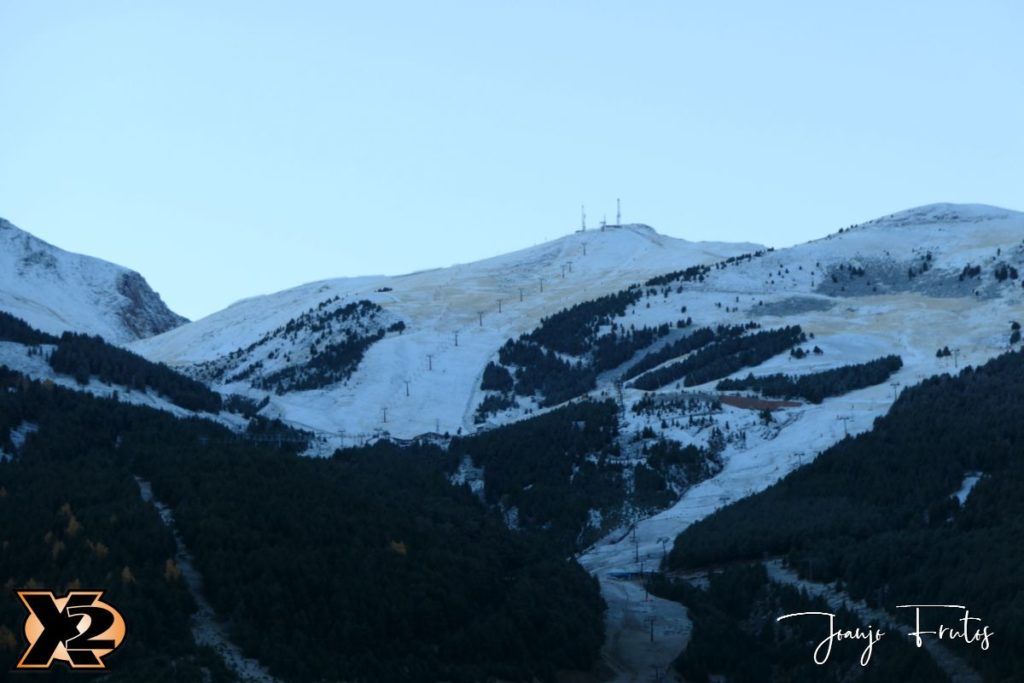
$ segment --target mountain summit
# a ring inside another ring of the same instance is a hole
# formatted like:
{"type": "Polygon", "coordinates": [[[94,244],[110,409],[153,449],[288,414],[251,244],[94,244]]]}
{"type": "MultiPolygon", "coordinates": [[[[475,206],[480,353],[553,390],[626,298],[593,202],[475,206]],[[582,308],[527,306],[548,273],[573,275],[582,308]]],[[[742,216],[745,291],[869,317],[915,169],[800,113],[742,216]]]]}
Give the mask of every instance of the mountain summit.
{"type": "Polygon", "coordinates": [[[913,208],[877,218],[862,225],[875,225],[904,226],[938,224],[980,223],[1021,218],[1022,213],[990,205],[976,204],[934,203],[913,208]]]}
{"type": "Polygon", "coordinates": [[[125,343],[162,333],[188,321],[171,311],[138,272],[95,258],[65,251],[40,239],[0,218],[0,308],[25,320],[37,329],[56,334],[69,330],[100,335],[112,342],[125,343]]]}
{"type": "Polygon", "coordinates": [[[965,356],[987,357],[1007,344],[1006,319],[1015,319],[1010,309],[1019,302],[1024,214],[978,205],[937,204],[891,214],[802,245],[772,252],[753,244],[697,243],[665,236],[642,224],[578,231],[526,249],[475,262],[392,277],[378,276],[328,280],[242,301],[208,317],[132,345],[138,353],[180,369],[228,393],[239,393],[265,403],[264,415],[307,428],[351,436],[383,430],[401,438],[432,431],[474,430],[480,418],[494,424],[528,415],[594,383],[587,379],[574,386],[574,374],[596,373],[597,391],[613,392],[615,375],[593,359],[613,344],[638,343],[649,329],[672,327],[652,348],[668,345],[689,332],[678,327],[687,317],[704,326],[799,324],[817,332],[828,363],[863,362],[898,349],[905,357],[904,373],[925,376],[937,371],[936,347],[961,347],[965,356]],[[582,335],[579,348],[543,347],[545,319],[566,310],[549,328],[583,315],[567,311],[579,303],[595,313],[586,325],[567,322],[559,337],[582,335]],[[530,372],[552,385],[532,395],[497,394],[490,386],[507,384],[506,373],[486,369],[504,357],[518,390],[529,394],[530,372]],[[988,322],[964,330],[944,320],[954,309],[962,316],[978,316],[988,322]],[[527,334],[526,346],[508,346],[527,334]],[[553,372],[566,384],[556,389],[553,372]]]}
{"type": "Polygon", "coordinates": [[[354,434],[384,427],[403,437],[436,430],[454,432],[472,425],[481,372],[506,340],[530,331],[542,319],[566,307],[616,292],[621,288],[670,271],[715,262],[762,248],[748,243],[692,242],[663,235],[644,225],[625,225],[577,232],[535,246],[480,261],[403,275],[335,279],[311,283],[270,295],[247,299],[202,319],[133,345],[135,352],[186,371],[226,392],[271,398],[265,414],[279,416],[295,424],[354,434]]]}

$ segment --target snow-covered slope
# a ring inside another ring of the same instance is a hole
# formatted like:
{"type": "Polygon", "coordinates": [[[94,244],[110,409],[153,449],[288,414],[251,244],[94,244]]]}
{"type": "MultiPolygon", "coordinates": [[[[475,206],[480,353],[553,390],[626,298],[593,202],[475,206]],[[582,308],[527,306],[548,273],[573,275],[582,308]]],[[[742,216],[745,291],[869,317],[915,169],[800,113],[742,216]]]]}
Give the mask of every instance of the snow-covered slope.
{"type": "Polygon", "coordinates": [[[56,334],[69,330],[97,334],[114,343],[124,343],[160,333],[182,324],[186,320],[171,311],[138,273],[102,260],[65,251],[47,243],[0,218],[0,309],[23,319],[37,329],[56,334]]]}
{"type": "MultiPolygon", "coordinates": [[[[136,352],[214,381],[223,390],[259,397],[272,394],[266,414],[319,430],[357,435],[385,430],[396,436],[474,428],[473,413],[485,394],[479,389],[482,370],[505,341],[535,328],[543,316],[661,274],[754,251],[758,245],[693,243],[662,236],[646,226],[635,226],[573,234],[542,245],[479,262],[401,276],[350,278],[312,283],[272,295],[245,300],[211,316],[132,345],[136,352]],[[277,383],[283,369],[308,379],[314,359],[326,348],[346,352],[353,339],[362,344],[355,372],[329,376],[312,389],[293,382],[277,383]],[[363,300],[381,308],[372,320],[342,319],[340,310],[363,300]]],[[[898,352],[905,362],[900,378],[907,382],[945,369],[952,364],[979,361],[1007,348],[1010,321],[1019,316],[1022,291],[1017,270],[1024,271],[1024,214],[988,206],[937,204],[897,213],[800,245],[711,270],[700,282],[675,281],[646,297],[615,322],[627,328],[676,323],[684,305],[695,326],[757,322],[764,327],[801,323],[826,353],[798,363],[776,358],[757,371],[809,372],[898,352]],[[935,358],[937,348],[956,349],[956,357],[935,358]]],[[[605,373],[597,390],[611,392],[616,373],[605,373]]],[[[530,407],[493,417],[498,422],[519,418],[530,407]]]]}
{"type": "MultiPolygon", "coordinates": [[[[665,408],[636,412],[638,402],[652,394],[627,387],[622,394],[625,442],[652,432],[682,443],[706,445],[715,433],[721,434],[722,471],[687,490],[672,507],[636,523],[635,534],[613,532],[582,555],[580,562],[600,579],[608,605],[608,643],[632,640],[644,636],[645,622],[625,618],[643,596],[640,585],[620,579],[658,563],[678,533],[718,508],[762,490],[848,435],[866,431],[888,410],[900,390],[930,376],[981,363],[1008,350],[1021,351],[1020,341],[1011,344],[1014,322],[1024,323],[1024,214],[988,206],[936,204],[892,214],[806,244],[772,252],[733,267],[710,271],[704,280],[670,284],[627,313],[616,323],[640,327],[675,319],[682,304],[697,325],[738,324],[753,320],[766,329],[796,324],[814,337],[800,347],[810,350],[817,345],[823,353],[797,358],[784,352],[755,367],[738,370],[731,377],[774,374],[804,375],[893,354],[901,355],[904,366],[887,381],[811,404],[803,401],[773,411],[772,423],[764,424],[758,411],[725,405],[717,412],[699,412],[685,407],[679,397],[717,395],[716,381],[685,388],[674,382],[653,393],[665,408]],[[936,355],[947,346],[951,354],[936,355]]],[[[686,627],[672,632],[685,634],[670,653],[634,649],[619,680],[637,680],[653,666],[666,667],[685,644],[686,627]]],[[[667,623],[676,618],[674,603],[651,601],[649,609],[667,623]]],[[[597,390],[615,396],[609,377],[597,390]]]]}
{"type": "MultiPolygon", "coordinates": [[[[874,418],[887,410],[899,389],[930,376],[981,363],[1010,349],[1021,349],[1020,334],[1014,336],[1014,323],[1024,323],[1024,214],[988,206],[938,204],[893,214],[802,245],[770,252],[730,267],[710,270],[701,281],[673,281],[655,288],[614,322],[621,326],[651,326],[676,320],[683,305],[696,326],[739,325],[754,321],[763,330],[798,324],[811,338],[798,346],[811,353],[800,359],[787,352],[728,375],[734,378],[774,374],[807,375],[897,353],[904,363],[888,382],[826,399],[818,406],[800,401],[776,411],[776,422],[770,428],[761,426],[756,411],[725,406],[722,411],[694,424],[683,418],[687,410],[670,406],[677,395],[716,396],[718,379],[689,387],[675,380],[653,393],[670,407],[641,415],[631,409],[639,400],[652,394],[626,384],[622,396],[627,411],[626,431],[639,432],[645,427],[682,443],[706,443],[712,420],[724,431],[729,444],[725,450],[746,462],[736,483],[729,491],[715,491],[732,499],[773,480],[766,472],[784,473],[797,464],[796,452],[806,461],[848,432],[868,430],[874,418]],[[747,433],[742,441],[733,437],[744,428],[747,433]],[[775,453],[794,459],[778,462],[775,453]]],[[[597,390],[612,394],[619,372],[600,378],[597,390]]],[[[723,476],[732,473],[728,461],[723,476]]]]}
{"type": "Polygon", "coordinates": [[[391,332],[368,346],[357,370],[348,379],[323,388],[274,394],[263,413],[322,430],[361,435],[384,429],[402,438],[436,430],[453,432],[471,427],[482,370],[504,341],[533,328],[541,318],[574,303],[606,294],[654,275],[700,263],[708,263],[760,248],[752,244],[698,243],[662,236],[647,226],[631,225],[572,234],[545,244],[474,263],[392,277],[378,276],[316,282],[275,294],[241,301],[218,313],[132,345],[140,354],[202,376],[213,370],[219,388],[260,397],[267,392],[252,383],[285,365],[309,362],[311,342],[323,346],[344,342],[354,322],[302,324],[321,312],[365,300],[381,307],[388,327],[401,320],[405,330],[391,332]],[[228,357],[229,372],[218,372],[228,357]]]}

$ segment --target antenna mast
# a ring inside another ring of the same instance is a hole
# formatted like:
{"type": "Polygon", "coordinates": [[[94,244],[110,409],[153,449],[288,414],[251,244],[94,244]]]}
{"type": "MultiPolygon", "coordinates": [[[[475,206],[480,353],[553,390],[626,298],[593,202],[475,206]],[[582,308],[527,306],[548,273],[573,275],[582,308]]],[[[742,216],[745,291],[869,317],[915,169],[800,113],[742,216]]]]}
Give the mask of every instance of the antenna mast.
{"type": "Polygon", "coordinates": [[[620,199],[617,198],[617,203],[616,222],[617,226],[622,224],[621,219],[621,206],[620,199]]]}
{"type": "Polygon", "coordinates": [[[585,206],[581,204],[581,231],[586,231],[586,219],[585,206]]]}

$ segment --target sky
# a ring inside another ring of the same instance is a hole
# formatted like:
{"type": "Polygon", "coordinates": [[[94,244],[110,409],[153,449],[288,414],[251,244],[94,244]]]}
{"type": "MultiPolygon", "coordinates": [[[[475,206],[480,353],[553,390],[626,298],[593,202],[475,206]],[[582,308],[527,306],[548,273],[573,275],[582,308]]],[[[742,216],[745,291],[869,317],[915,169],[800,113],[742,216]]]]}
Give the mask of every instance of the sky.
{"type": "Polygon", "coordinates": [[[405,2],[114,1],[76,2],[0,0],[0,216],[62,248],[103,258],[139,270],[174,310],[195,319],[240,299],[330,277],[403,272],[476,260],[555,238],[579,227],[582,203],[593,227],[622,200],[624,222],[642,222],[675,237],[791,245],[894,211],[934,202],[977,202],[1024,210],[1024,2],[645,2],[641,1],[405,2]]]}

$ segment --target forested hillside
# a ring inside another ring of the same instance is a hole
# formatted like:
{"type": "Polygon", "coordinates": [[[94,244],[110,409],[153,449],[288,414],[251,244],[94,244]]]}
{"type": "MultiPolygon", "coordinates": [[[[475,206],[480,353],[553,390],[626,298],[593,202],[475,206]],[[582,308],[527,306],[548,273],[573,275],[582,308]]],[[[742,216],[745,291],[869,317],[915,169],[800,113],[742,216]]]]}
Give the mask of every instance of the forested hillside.
{"type": "MultiPolygon", "coordinates": [[[[688,682],[705,683],[724,679],[732,683],[843,683],[855,681],[859,683],[939,683],[949,680],[924,651],[915,649],[909,641],[889,637],[876,646],[867,665],[861,667],[860,660],[866,643],[862,640],[840,640],[834,644],[825,665],[818,665],[812,660],[813,647],[824,638],[825,630],[821,619],[809,618],[774,621],[778,616],[813,611],[830,613],[834,611],[823,599],[809,597],[794,587],[771,582],[762,564],[751,564],[712,572],[703,587],[655,574],[647,585],[653,594],[685,604],[693,624],[693,632],[685,650],[675,662],[675,668],[688,682]]],[[[868,627],[849,610],[839,609],[836,622],[845,628],[868,627]]]]}
{"type": "Polygon", "coordinates": [[[405,323],[375,303],[366,299],[344,300],[338,295],[321,301],[244,347],[240,347],[218,359],[198,364],[192,371],[199,377],[214,384],[246,383],[252,387],[280,394],[322,388],[345,381],[355,372],[369,348],[390,333],[401,334],[406,328],[405,323]]]}
{"type": "Polygon", "coordinates": [[[0,341],[9,341],[21,344],[30,345],[49,344],[56,343],[57,337],[34,329],[24,321],[4,311],[0,311],[0,341]]]}
{"type": "Polygon", "coordinates": [[[102,337],[66,332],[57,337],[36,330],[20,319],[0,311],[0,341],[9,341],[28,346],[37,354],[41,345],[47,345],[46,359],[55,372],[73,377],[80,385],[86,385],[91,379],[140,391],[152,390],[178,406],[190,410],[216,413],[221,409],[221,396],[202,383],[181,374],[160,363],[154,363],[136,354],[106,342],[102,337]]]}
{"type": "Polygon", "coordinates": [[[1024,355],[1014,351],[953,377],[940,375],[904,391],[887,416],[878,419],[870,432],[844,440],[763,492],[731,505],[694,524],[678,537],[669,558],[669,567],[686,568],[783,554],[800,574],[816,580],[840,580],[852,596],[889,608],[896,604],[964,604],[996,632],[991,652],[961,647],[989,680],[1002,680],[1024,667],[1024,635],[1018,626],[1024,610],[1024,546],[1019,542],[1024,535],[1024,355]]]}
{"type": "Polygon", "coordinates": [[[87,384],[91,377],[108,384],[116,384],[141,391],[152,389],[173,403],[189,410],[217,413],[221,407],[221,396],[200,382],[184,376],[162,364],[149,361],[131,352],[107,343],[101,338],[67,332],[61,336],[49,358],[49,362],[55,371],[72,376],[81,384],[87,384]]]}
{"type": "MultiPolygon", "coordinates": [[[[267,449],[210,421],[177,419],[168,414],[35,382],[5,369],[0,372],[0,448],[11,457],[0,459],[0,578],[9,588],[33,585],[60,590],[79,585],[109,590],[111,603],[121,609],[130,628],[126,646],[109,657],[114,676],[124,680],[218,680],[223,674],[218,657],[196,648],[187,627],[192,602],[173,563],[173,540],[152,507],[142,502],[134,474],[151,481],[156,496],[173,508],[183,539],[195,557],[210,600],[240,647],[286,681],[341,679],[357,681],[484,680],[553,680],[557,670],[590,668],[602,641],[602,604],[595,581],[571,561],[544,552],[528,538],[515,536],[471,494],[447,483],[440,453],[429,448],[402,453],[387,445],[326,460],[301,458],[291,449],[267,449]]],[[[23,611],[14,602],[4,601],[0,610],[0,667],[8,668],[17,654],[23,611]]]]}
{"type": "Polygon", "coordinates": [[[721,465],[716,452],[663,439],[650,439],[651,443],[627,455],[620,440],[618,412],[616,402],[586,400],[568,404],[550,412],[452,441],[449,451],[453,468],[467,458],[471,464],[482,469],[483,499],[502,510],[512,526],[537,535],[565,553],[581,549],[624,520],[624,513],[649,513],[668,506],[677,499],[680,491],[716,472],[721,465]]]}
{"type": "MultiPolygon", "coordinates": [[[[667,335],[672,327],[667,323],[651,327],[624,327],[615,323],[614,319],[621,316],[644,295],[642,288],[634,286],[616,293],[572,306],[543,319],[536,329],[504,344],[499,351],[497,364],[492,363],[491,377],[485,376],[481,389],[501,391],[503,400],[497,402],[492,394],[490,404],[484,406],[481,415],[487,416],[490,407],[499,408],[515,404],[511,394],[526,397],[536,397],[542,406],[555,405],[585,393],[594,387],[599,373],[615,368],[627,361],[638,351],[667,335]],[[509,386],[505,381],[500,386],[489,380],[502,371],[514,380],[509,386]]],[[[674,326],[683,327],[690,323],[681,319],[674,326]]]]}
{"type": "MultiPolygon", "coordinates": [[[[111,681],[184,681],[229,680],[216,654],[195,647],[187,621],[194,605],[174,566],[174,540],[153,508],[141,500],[128,453],[118,448],[119,438],[134,433],[154,441],[161,440],[194,450],[196,433],[225,435],[227,431],[208,423],[185,423],[158,411],[138,408],[33,381],[0,366],[0,451],[11,457],[0,457],[0,580],[8,591],[25,586],[62,592],[75,587],[107,590],[107,600],[124,614],[130,630],[123,648],[110,656],[111,681]]],[[[0,669],[10,670],[21,650],[24,610],[15,599],[0,600],[0,669]]]]}
{"type": "MultiPolygon", "coordinates": [[[[650,308],[650,299],[684,291],[681,283],[671,287],[669,283],[702,281],[707,273],[747,262],[767,252],[759,251],[729,258],[710,265],[696,265],[647,280],[644,285],[634,284],[620,291],[570,306],[542,319],[535,329],[514,339],[509,339],[499,350],[497,363],[490,363],[481,383],[481,390],[496,392],[485,396],[478,408],[477,422],[482,422],[492,413],[518,405],[517,396],[535,399],[540,406],[555,405],[584,394],[595,387],[598,375],[621,366],[674,330],[686,328],[692,324],[692,317],[686,316],[652,325],[628,325],[616,321],[647,298],[646,308],[650,308]]],[[[626,371],[625,378],[631,378],[660,363],[708,344],[715,338],[732,336],[754,326],[727,326],[718,327],[717,333],[704,328],[644,356],[626,371]]],[[[681,306],[679,313],[686,313],[686,306],[681,306]]]]}

